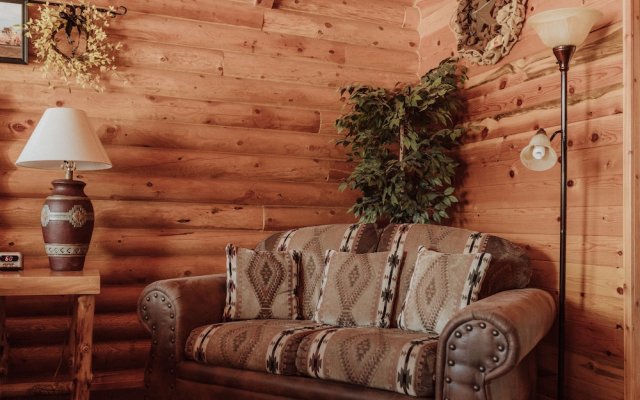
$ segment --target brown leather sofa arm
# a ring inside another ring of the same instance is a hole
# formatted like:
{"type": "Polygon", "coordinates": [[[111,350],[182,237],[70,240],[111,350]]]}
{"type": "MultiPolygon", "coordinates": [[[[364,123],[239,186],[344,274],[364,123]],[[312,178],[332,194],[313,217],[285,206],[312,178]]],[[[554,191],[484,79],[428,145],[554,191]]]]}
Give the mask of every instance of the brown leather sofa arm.
{"type": "Polygon", "coordinates": [[[463,400],[470,399],[497,400],[530,398],[535,388],[535,375],[531,384],[528,375],[535,374],[533,356],[528,356],[535,346],[547,333],[555,320],[556,310],[555,302],[551,295],[542,290],[530,288],[504,291],[471,304],[458,312],[446,325],[439,339],[436,372],[436,399],[463,400]]]}
{"type": "Polygon", "coordinates": [[[145,373],[146,398],[157,400],[171,399],[174,397],[176,364],[184,359],[184,346],[189,333],[196,327],[221,321],[226,296],[226,276],[223,274],[211,275],[157,281],[147,286],[138,299],[138,315],[141,322],[151,334],[152,343],[145,373]]]}

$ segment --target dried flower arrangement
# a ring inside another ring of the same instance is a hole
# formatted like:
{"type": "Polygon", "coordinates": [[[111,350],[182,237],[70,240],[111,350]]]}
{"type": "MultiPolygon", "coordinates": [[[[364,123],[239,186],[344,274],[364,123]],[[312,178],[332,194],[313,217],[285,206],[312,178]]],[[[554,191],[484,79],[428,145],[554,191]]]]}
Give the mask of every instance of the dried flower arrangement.
{"type": "Polygon", "coordinates": [[[30,18],[26,26],[26,36],[33,39],[37,59],[41,64],[41,68],[48,80],[52,73],[59,75],[69,87],[73,81],[84,88],[89,87],[99,91],[104,91],[100,76],[105,73],[112,73],[116,70],[115,55],[122,47],[121,43],[110,43],[104,28],[109,27],[109,20],[117,14],[113,6],[106,10],[82,1],[78,5],[68,4],[51,5],[47,3],[37,8],[41,16],[35,20],[30,18]]]}

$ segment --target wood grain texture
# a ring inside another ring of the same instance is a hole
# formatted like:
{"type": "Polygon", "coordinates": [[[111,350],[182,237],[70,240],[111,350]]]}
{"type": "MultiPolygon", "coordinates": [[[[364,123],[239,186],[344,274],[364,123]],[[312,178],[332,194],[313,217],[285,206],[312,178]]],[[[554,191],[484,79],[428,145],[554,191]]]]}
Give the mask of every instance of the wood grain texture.
{"type": "MultiPolygon", "coordinates": [[[[47,107],[77,107],[86,111],[115,166],[109,171],[79,171],[76,176],[87,183],[86,192],[95,204],[96,226],[86,266],[100,270],[103,286],[95,302],[92,399],[139,399],[144,365],[150,344],[135,315],[137,298],[145,284],[161,279],[223,272],[227,242],[251,248],[274,231],[308,225],[354,222],[346,211],[359,194],[338,191],[338,181],[351,171],[343,148],[334,146],[338,135],[333,124],[344,108],[337,87],[353,82],[391,87],[398,82],[416,81],[418,68],[418,15],[410,0],[310,0],[298,1],[212,0],[160,1],[132,0],[127,3],[128,15],[111,20],[108,35],[125,46],[117,59],[118,75],[107,79],[104,94],[72,85],[71,91],[55,76],[46,79],[33,66],[2,64],[0,70],[0,147],[5,150],[0,158],[0,248],[24,252],[27,269],[48,268],[40,231],[39,210],[50,189],[50,181],[61,177],[60,172],[16,168],[13,163],[47,107]]],[[[24,395],[32,388],[23,383],[32,378],[48,382],[57,367],[71,305],[64,296],[50,296],[45,303],[37,296],[7,298],[8,333],[11,347],[9,385],[0,389],[0,397],[10,393],[24,395]]],[[[96,0],[101,7],[112,3],[106,0],[96,0]]],[[[83,370],[85,380],[90,380],[90,371],[83,370]]]]}
{"type": "Polygon", "coordinates": [[[640,239],[640,215],[638,211],[640,204],[640,141],[637,136],[640,131],[640,73],[640,5],[637,1],[625,0],[623,4],[624,60],[624,141],[623,149],[624,187],[623,201],[624,205],[624,265],[626,274],[625,290],[624,339],[625,359],[624,384],[624,396],[629,399],[640,397],[640,274],[637,269],[640,264],[640,251],[637,244],[640,239]]]}
{"type": "MultiPolygon", "coordinates": [[[[604,14],[573,58],[569,72],[568,115],[569,158],[568,163],[567,330],[567,399],[623,399],[624,374],[628,374],[623,343],[625,298],[629,298],[628,271],[623,260],[629,257],[623,239],[625,222],[628,218],[628,200],[624,195],[629,174],[622,149],[628,142],[624,121],[629,118],[623,95],[630,90],[624,80],[629,67],[624,65],[623,45],[622,0],[528,0],[527,16],[552,8],[585,6],[598,9],[604,14]]],[[[533,274],[532,285],[543,288],[557,296],[558,281],[560,176],[558,166],[543,172],[534,172],[522,167],[518,155],[538,128],[545,128],[549,134],[560,128],[560,76],[553,53],[542,44],[526,20],[520,38],[509,54],[495,65],[477,66],[465,61],[470,79],[466,82],[464,93],[468,101],[468,134],[461,149],[454,154],[461,162],[458,185],[461,202],[451,224],[505,237],[525,247],[532,260],[533,274]]],[[[449,25],[456,3],[439,0],[416,2],[421,18],[418,28],[420,35],[421,73],[433,67],[443,57],[455,54],[456,42],[449,25]]],[[[554,328],[538,350],[538,391],[540,399],[555,399],[557,334],[554,328]]]]}

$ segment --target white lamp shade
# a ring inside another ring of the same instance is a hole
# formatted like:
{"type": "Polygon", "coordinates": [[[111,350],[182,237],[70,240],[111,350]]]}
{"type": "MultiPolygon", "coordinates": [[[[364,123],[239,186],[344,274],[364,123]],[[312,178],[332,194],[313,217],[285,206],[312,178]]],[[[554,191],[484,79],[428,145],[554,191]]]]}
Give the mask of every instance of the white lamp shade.
{"type": "Polygon", "coordinates": [[[45,112],[17,160],[16,165],[24,167],[43,169],[60,169],[63,161],[75,162],[76,170],[97,170],[111,168],[111,162],[100,141],[91,126],[84,111],[70,108],[49,108],[45,112]]]}
{"type": "Polygon", "coordinates": [[[544,44],[551,48],[563,45],[569,45],[578,46],[583,43],[594,24],[602,17],[602,13],[597,10],[586,8],[561,8],[547,11],[536,14],[528,19],[528,23],[531,24],[544,44]]]}
{"type": "Polygon", "coordinates": [[[557,162],[557,154],[551,146],[550,140],[544,132],[545,131],[540,131],[533,136],[528,145],[523,148],[520,154],[520,158],[523,165],[528,169],[535,171],[543,171],[552,168],[557,162]],[[540,154],[542,149],[544,149],[544,154],[540,154]],[[535,152],[539,154],[534,154],[535,152]]]}

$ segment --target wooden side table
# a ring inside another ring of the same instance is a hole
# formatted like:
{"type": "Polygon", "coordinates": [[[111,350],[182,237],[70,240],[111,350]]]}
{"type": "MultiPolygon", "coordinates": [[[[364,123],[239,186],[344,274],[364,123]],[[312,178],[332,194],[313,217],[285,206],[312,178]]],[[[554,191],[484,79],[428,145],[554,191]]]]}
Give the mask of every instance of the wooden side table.
{"type": "Polygon", "coordinates": [[[47,269],[27,269],[20,272],[0,272],[0,380],[7,372],[8,346],[6,339],[5,324],[5,312],[4,297],[9,296],[67,295],[73,296],[73,313],[69,336],[69,353],[71,357],[71,382],[67,383],[42,382],[32,383],[0,384],[0,397],[18,395],[58,392],[70,392],[72,400],[82,400],[89,399],[89,391],[92,378],[91,364],[93,333],[93,322],[95,306],[95,295],[100,293],[100,275],[98,270],[87,270],[75,272],[58,272],[47,269]]]}

